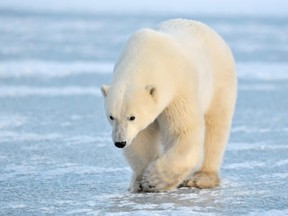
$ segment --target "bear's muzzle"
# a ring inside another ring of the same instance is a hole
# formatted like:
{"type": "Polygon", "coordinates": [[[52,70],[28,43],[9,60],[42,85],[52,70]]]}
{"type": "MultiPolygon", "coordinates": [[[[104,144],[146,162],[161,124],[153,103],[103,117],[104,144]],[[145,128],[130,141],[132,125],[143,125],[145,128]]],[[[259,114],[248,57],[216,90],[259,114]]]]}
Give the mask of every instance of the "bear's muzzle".
{"type": "Polygon", "coordinates": [[[119,148],[124,148],[126,145],[126,141],[122,141],[120,142],[115,142],[115,146],[119,148]]]}

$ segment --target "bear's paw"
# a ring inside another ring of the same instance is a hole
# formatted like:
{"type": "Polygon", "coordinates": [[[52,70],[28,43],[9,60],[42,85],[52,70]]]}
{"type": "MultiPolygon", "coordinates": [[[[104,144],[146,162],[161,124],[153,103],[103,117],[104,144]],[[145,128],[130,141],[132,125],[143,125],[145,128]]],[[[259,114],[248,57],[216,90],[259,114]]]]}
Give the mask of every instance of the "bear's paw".
{"type": "Polygon", "coordinates": [[[141,192],[142,191],[140,183],[140,181],[136,180],[134,181],[132,181],[129,188],[129,192],[134,193],[141,192]]]}
{"type": "Polygon", "coordinates": [[[150,164],[144,174],[141,181],[140,182],[140,187],[143,192],[155,192],[166,191],[168,186],[163,180],[160,176],[158,170],[157,172],[157,167],[155,161],[154,163],[150,164]]]}
{"type": "Polygon", "coordinates": [[[178,175],[170,170],[169,167],[161,166],[158,159],[156,161],[150,164],[144,173],[140,182],[140,185],[141,191],[146,192],[161,192],[174,190],[179,184],[180,179],[183,179],[183,177],[178,175]]]}
{"type": "Polygon", "coordinates": [[[220,181],[220,180],[217,173],[213,172],[196,172],[191,179],[188,179],[183,182],[180,186],[181,187],[196,187],[200,189],[213,188],[219,185],[220,181]]]}

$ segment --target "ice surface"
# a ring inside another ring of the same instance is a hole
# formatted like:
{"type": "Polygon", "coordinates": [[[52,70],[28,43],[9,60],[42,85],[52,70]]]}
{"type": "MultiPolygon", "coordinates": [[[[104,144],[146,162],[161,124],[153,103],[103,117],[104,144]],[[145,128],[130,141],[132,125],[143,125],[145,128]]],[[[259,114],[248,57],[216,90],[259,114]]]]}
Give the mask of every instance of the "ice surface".
{"type": "Polygon", "coordinates": [[[101,95],[100,90],[100,88],[94,87],[80,87],[76,86],[54,87],[41,87],[19,86],[1,86],[0,89],[0,97],[13,97],[34,96],[50,97],[57,96],[69,96],[86,95],[90,95],[98,97],[101,95]]]}
{"type": "Polygon", "coordinates": [[[48,78],[74,76],[84,74],[110,73],[112,73],[113,69],[113,62],[98,62],[100,63],[94,62],[85,61],[79,62],[68,62],[46,61],[31,61],[33,60],[27,61],[16,61],[12,61],[2,62],[0,68],[0,78],[16,78],[31,77],[48,78]]]}
{"type": "Polygon", "coordinates": [[[182,188],[172,192],[153,194],[146,193],[132,194],[127,191],[131,172],[120,150],[113,146],[110,136],[110,128],[105,117],[99,86],[110,81],[113,64],[123,44],[131,32],[141,27],[153,26],[170,16],[124,16],[39,13],[3,11],[0,15],[0,209],[0,215],[160,215],[248,215],[253,216],[288,215],[288,113],[288,57],[287,18],[219,17],[187,17],[202,20],[216,29],[227,41],[231,46],[236,58],[239,81],[239,93],[233,126],[222,169],[222,182],[220,187],[208,190],[182,188]]]}

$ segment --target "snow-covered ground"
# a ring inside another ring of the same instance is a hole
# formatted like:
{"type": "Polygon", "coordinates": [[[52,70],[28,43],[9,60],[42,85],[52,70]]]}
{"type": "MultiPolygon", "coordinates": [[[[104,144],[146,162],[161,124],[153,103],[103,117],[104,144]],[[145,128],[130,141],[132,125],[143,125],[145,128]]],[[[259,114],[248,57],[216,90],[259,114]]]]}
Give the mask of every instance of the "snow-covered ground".
{"type": "Polygon", "coordinates": [[[130,194],[127,189],[131,172],[122,155],[121,150],[115,148],[110,139],[110,128],[104,116],[103,103],[99,88],[100,84],[109,82],[114,61],[127,37],[135,30],[141,27],[152,27],[171,16],[138,16],[59,13],[33,13],[25,11],[16,11],[2,10],[0,14],[0,215],[201,215],[288,215],[288,96],[288,18],[258,17],[212,17],[207,16],[187,17],[204,21],[220,33],[232,47],[237,63],[239,82],[239,96],[231,135],[222,168],[222,183],[220,187],[208,190],[190,189],[180,189],[175,192],[151,194],[130,194]]]}

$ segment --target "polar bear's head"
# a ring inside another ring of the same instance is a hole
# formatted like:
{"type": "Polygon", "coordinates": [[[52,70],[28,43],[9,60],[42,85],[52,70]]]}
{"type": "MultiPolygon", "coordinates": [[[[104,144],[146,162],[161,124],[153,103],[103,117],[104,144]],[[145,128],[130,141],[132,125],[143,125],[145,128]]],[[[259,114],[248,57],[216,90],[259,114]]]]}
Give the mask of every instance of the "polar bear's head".
{"type": "Polygon", "coordinates": [[[155,86],[151,85],[144,86],[141,88],[136,88],[123,90],[113,86],[109,87],[110,86],[103,85],[101,87],[101,91],[105,99],[105,107],[106,113],[108,120],[113,127],[112,134],[112,138],[115,146],[119,148],[123,148],[129,145],[140,131],[144,129],[154,121],[157,117],[157,94],[155,86]]]}

